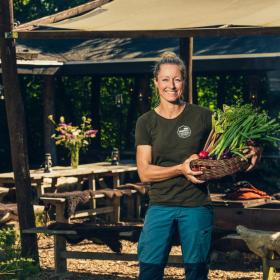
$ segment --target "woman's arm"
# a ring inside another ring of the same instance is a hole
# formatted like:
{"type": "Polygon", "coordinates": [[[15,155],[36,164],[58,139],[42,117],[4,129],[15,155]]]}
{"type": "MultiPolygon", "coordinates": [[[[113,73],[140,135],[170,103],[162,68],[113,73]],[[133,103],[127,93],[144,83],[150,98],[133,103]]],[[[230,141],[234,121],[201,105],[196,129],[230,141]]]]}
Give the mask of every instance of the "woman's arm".
{"type": "Polygon", "coordinates": [[[202,174],[204,172],[198,171],[192,171],[189,165],[190,161],[198,157],[194,154],[181,164],[176,165],[169,167],[163,167],[151,164],[152,160],[152,147],[149,145],[138,145],[137,148],[136,158],[138,171],[139,176],[142,182],[156,182],[161,181],[175,177],[180,175],[184,175],[187,179],[194,183],[204,183],[193,176],[202,174]]]}

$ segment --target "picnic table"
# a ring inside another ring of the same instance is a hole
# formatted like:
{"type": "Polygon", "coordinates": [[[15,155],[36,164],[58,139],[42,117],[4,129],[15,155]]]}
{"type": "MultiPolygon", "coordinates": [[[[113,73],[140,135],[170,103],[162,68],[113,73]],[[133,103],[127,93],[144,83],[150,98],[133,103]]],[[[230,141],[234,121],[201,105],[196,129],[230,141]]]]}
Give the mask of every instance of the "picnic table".
{"type": "MultiPolygon", "coordinates": [[[[44,198],[45,190],[46,186],[45,181],[46,179],[51,180],[51,185],[55,186],[59,178],[64,177],[73,177],[77,178],[79,182],[83,180],[88,180],[89,190],[95,191],[97,181],[102,177],[111,176],[113,183],[111,188],[119,188],[121,180],[121,175],[130,172],[138,171],[135,163],[121,163],[118,165],[112,165],[108,162],[95,162],[97,163],[81,164],[75,170],[69,166],[55,166],[51,168],[51,172],[44,172],[43,168],[30,170],[31,183],[36,187],[37,197],[44,201],[46,203],[50,203],[56,206],[57,221],[64,222],[69,222],[69,219],[64,217],[64,207],[65,199],[48,198],[44,198]]],[[[92,215],[110,213],[112,215],[111,219],[117,221],[119,220],[119,215],[120,209],[119,202],[119,198],[115,197],[111,204],[105,207],[96,210],[96,199],[100,198],[104,198],[104,195],[96,195],[92,197],[90,209],[77,212],[74,218],[78,218],[92,215]]],[[[14,184],[14,172],[0,173],[0,186],[4,186],[7,184],[14,184]]]]}
{"type": "MultiPolygon", "coordinates": [[[[96,181],[99,176],[112,176],[113,180],[113,186],[111,187],[117,188],[120,184],[120,177],[122,173],[137,171],[137,166],[133,163],[122,163],[118,165],[112,165],[108,162],[98,162],[96,163],[84,164],[80,164],[78,168],[74,169],[69,166],[55,166],[51,168],[51,172],[44,172],[43,168],[30,170],[31,183],[35,184],[36,186],[38,197],[42,196],[44,193],[44,179],[49,178],[54,187],[57,182],[58,178],[65,177],[75,177],[81,180],[85,178],[88,179],[89,185],[89,189],[94,190],[96,189],[96,181]]],[[[7,173],[0,173],[0,186],[5,186],[5,184],[9,184],[14,183],[14,175],[12,171],[7,173]]]]}

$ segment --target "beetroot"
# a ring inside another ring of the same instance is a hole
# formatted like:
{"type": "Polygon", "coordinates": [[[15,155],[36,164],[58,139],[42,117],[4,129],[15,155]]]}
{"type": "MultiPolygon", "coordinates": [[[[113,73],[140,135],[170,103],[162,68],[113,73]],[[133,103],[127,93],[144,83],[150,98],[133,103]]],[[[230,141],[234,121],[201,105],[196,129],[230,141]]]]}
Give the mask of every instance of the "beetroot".
{"type": "Polygon", "coordinates": [[[201,150],[203,151],[200,151],[198,155],[199,157],[199,159],[207,159],[209,154],[207,151],[201,150]]]}

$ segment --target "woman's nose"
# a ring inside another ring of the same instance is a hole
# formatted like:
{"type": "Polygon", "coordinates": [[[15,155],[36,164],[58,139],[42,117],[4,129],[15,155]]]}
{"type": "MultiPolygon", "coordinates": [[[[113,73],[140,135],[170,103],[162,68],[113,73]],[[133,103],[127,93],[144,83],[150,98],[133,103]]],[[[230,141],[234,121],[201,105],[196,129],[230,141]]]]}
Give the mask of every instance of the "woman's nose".
{"type": "Polygon", "coordinates": [[[170,82],[170,86],[171,88],[175,88],[176,87],[175,84],[175,80],[171,79],[170,82]]]}

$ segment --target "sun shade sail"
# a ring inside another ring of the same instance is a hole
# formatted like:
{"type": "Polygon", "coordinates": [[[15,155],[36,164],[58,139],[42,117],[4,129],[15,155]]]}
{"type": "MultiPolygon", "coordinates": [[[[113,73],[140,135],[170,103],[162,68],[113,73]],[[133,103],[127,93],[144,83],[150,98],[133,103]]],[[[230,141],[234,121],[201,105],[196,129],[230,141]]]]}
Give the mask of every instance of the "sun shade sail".
{"type": "Polygon", "coordinates": [[[53,28],[79,30],[92,31],[110,31],[149,30],[164,30],[213,27],[242,26],[275,27],[280,26],[280,0],[182,0],[115,0],[81,16],[61,21],[54,24],[42,25],[53,28]]]}

